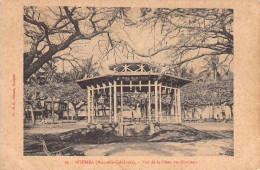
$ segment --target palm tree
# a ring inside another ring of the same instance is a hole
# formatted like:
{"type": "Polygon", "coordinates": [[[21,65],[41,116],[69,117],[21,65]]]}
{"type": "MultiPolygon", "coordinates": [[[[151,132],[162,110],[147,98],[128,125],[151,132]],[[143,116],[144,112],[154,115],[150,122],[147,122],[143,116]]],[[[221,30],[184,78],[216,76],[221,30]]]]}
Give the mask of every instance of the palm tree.
{"type": "Polygon", "coordinates": [[[184,66],[177,66],[170,68],[170,72],[169,70],[170,73],[180,77],[185,78],[192,79],[196,77],[196,72],[195,74],[194,69],[193,67],[189,67],[186,65],[184,66]]]}
{"type": "Polygon", "coordinates": [[[226,68],[229,66],[223,63],[227,60],[226,59],[221,62],[219,61],[219,57],[214,55],[212,55],[203,59],[206,61],[206,65],[201,68],[206,68],[199,74],[205,76],[205,80],[208,80],[209,78],[213,78],[214,82],[215,82],[221,79],[221,73],[226,73],[228,69],[226,68]]]}

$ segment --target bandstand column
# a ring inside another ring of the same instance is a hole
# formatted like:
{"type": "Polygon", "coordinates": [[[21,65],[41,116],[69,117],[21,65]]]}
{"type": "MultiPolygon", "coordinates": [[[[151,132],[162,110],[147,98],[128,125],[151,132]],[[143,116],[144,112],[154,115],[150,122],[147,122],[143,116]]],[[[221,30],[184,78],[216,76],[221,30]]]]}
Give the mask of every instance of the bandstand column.
{"type": "Polygon", "coordinates": [[[151,122],[151,83],[149,79],[148,86],[148,101],[149,99],[148,106],[148,112],[149,122],[151,122]]]}
{"type": "Polygon", "coordinates": [[[132,89],[132,80],[130,80],[130,92],[132,89]]]}
{"type": "Polygon", "coordinates": [[[171,109],[170,107],[170,115],[175,115],[174,108],[175,108],[174,105],[175,100],[174,99],[174,91],[170,88],[171,104],[170,103],[171,107],[170,105],[171,109]]]}
{"type": "Polygon", "coordinates": [[[91,116],[90,111],[91,113],[90,108],[91,107],[90,104],[91,106],[90,102],[91,104],[90,97],[91,94],[90,93],[90,88],[88,85],[87,90],[87,94],[88,108],[88,123],[91,123],[91,116]]]}
{"type": "Polygon", "coordinates": [[[114,82],[114,123],[117,123],[118,122],[117,113],[117,84],[115,79],[114,82]]]}
{"type": "Polygon", "coordinates": [[[177,99],[177,90],[175,87],[174,92],[174,109],[175,115],[175,119],[178,123],[178,112],[177,99]]]}
{"type": "Polygon", "coordinates": [[[121,117],[121,122],[123,122],[123,82],[121,79],[121,94],[120,92],[121,96],[121,100],[119,101],[121,101],[121,105],[120,110],[121,108],[121,114],[120,119],[121,117]]]}
{"type": "Polygon", "coordinates": [[[112,120],[112,86],[111,88],[112,84],[110,82],[109,85],[109,100],[110,104],[109,109],[109,121],[111,124],[112,120]]]}
{"type": "Polygon", "coordinates": [[[94,123],[94,86],[92,86],[92,93],[91,97],[92,105],[91,118],[91,123],[94,123]]]}
{"type": "Polygon", "coordinates": [[[158,85],[157,87],[158,81],[155,81],[155,121],[158,122],[158,85]]]}
{"type": "Polygon", "coordinates": [[[159,112],[160,118],[160,122],[162,122],[162,85],[160,82],[159,89],[159,112]]]}
{"type": "Polygon", "coordinates": [[[178,107],[177,105],[178,109],[178,122],[181,123],[182,122],[181,109],[181,99],[180,92],[180,88],[178,88],[177,91],[177,103],[178,107]]]}

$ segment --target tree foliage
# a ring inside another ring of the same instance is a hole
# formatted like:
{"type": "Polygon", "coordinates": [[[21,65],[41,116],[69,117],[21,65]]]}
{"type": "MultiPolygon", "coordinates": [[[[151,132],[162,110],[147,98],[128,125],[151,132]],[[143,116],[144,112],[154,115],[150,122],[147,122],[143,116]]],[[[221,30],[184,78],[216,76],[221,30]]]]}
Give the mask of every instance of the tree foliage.
{"type": "MultiPolygon", "coordinates": [[[[77,117],[78,115],[78,111],[87,103],[86,96],[86,90],[80,88],[75,82],[77,80],[88,76],[90,77],[97,74],[95,66],[92,63],[92,59],[87,60],[81,65],[76,68],[76,67],[68,72],[64,72],[60,73],[56,72],[56,69],[44,69],[41,73],[34,76],[35,80],[40,79],[42,80],[40,82],[36,81],[31,82],[27,82],[24,87],[24,94],[27,104],[29,100],[31,104],[34,105],[39,102],[36,99],[36,95],[37,93],[42,101],[47,99],[49,100],[62,101],[66,101],[72,104],[75,111],[77,117]],[[40,78],[44,77],[44,79],[40,78]]],[[[51,66],[55,68],[55,63],[51,66]]]]}
{"type": "Polygon", "coordinates": [[[229,81],[221,81],[210,83],[192,83],[188,84],[181,88],[182,94],[181,92],[181,96],[182,104],[185,105],[189,106],[200,105],[204,105],[213,104],[219,105],[224,104],[229,105],[233,105],[233,81],[231,80],[229,81]]]}

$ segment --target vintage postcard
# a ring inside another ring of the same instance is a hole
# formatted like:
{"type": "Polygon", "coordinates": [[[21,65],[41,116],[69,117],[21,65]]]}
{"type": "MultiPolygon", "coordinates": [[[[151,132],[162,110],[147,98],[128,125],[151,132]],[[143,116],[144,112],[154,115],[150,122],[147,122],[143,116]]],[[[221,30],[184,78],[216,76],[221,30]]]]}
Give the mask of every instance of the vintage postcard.
{"type": "Polygon", "coordinates": [[[1,169],[147,169],[260,169],[259,130],[259,84],[260,4],[257,0],[219,1],[136,1],[60,1],[6,0],[1,2],[1,157],[1,169]]]}

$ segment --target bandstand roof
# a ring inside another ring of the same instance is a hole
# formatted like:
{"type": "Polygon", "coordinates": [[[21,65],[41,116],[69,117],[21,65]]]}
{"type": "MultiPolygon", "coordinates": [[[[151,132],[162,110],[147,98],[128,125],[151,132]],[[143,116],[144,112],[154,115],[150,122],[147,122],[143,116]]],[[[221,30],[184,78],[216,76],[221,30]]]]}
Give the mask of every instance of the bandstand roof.
{"type": "Polygon", "coordinates": [[[158,80],[158,84],[159,83],[167,84],[167,86],[174,87],[180,87],[192,81],[190,80],[166,74],[157,73],[143,72],[124,72],[123,74],[121,73],[108,74],[103,76],[98,76],[90,78],[87,78],[76,81],[79,86],[83,89],[86,89],[88,85],[89,86],[95,86],[104,84],[108,85],[110,83],[114,84],[113,83],[114,80],[118,81],[122,80],[124,85],[130,78],[133,82],[139,82],[141,79],[142,84],[147,84],[146,81],[151,80],[151,82],[158,80]]]}
{"type": "Polygon", "coordinates": [[[152,70],[150,63],[142,62],[124,62],[115,64],[109,66],[109,69],[114,71],[121,72],[135,71],[140,72],[147,72],[152,70]],[[125,71],[126,66],[127,68],[125,71]],[[142,71],[141,69],[142,66],[142,71]]]}

